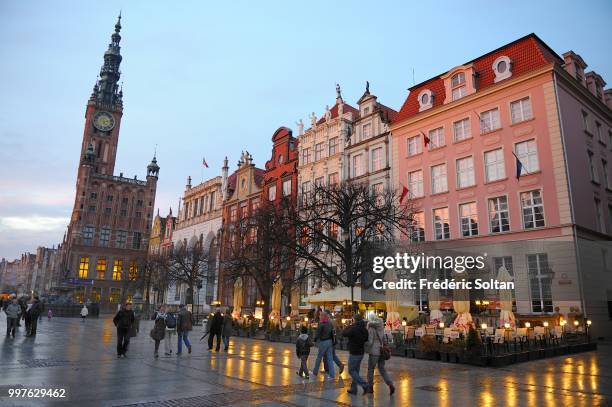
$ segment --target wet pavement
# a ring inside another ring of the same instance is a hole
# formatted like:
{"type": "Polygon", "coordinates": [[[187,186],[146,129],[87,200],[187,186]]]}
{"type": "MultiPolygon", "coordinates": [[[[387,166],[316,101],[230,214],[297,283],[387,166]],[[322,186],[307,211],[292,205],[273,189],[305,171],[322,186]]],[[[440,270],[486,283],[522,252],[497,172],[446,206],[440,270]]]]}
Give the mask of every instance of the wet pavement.
{"type": "MultiPolygon", "coordinates": [[[[0,406],[63,405],[86,406],[391,406],[497,406],[587,406],[608,405],[612,404],[612,346],[600,346],[598,351],[519,364],[501,369],[483,368],[429,361],[393,357],[387,366],[397,388],[395,396],[390,397],[386,385],[377,377],[372,396],[352,396],[346,393],[350,382],[347,370],[337,381],[323,381],[322,377],[308,381],[299,378],[295,373],[299,365],[292,345],[233,337],[229,352],[209,353],[204,342],[199,342],[201,327],[192,332],[193,353],[180,356],[163,356],[153,359],[153,341],[148,337],[151,321],[144,322],[139,335],[131,341],[127,359],[116,359],[116,338],[115,329],[110,319],[90,319],[83,323],[77,318],[55,318],[50,322],[44,317],[35,339],[24,337],[22,327],[16,339],[0,337],[0,406]],[[47,389],[62,388],[66,390],[66,399],[16,399],[7,397],[8,388],[47,389]]],[[[346,363],[348,353],[339,350],[338,355],[346,363]]],[[[4,332],[5,316],[0,315],[0,326],[4,332]]],[[[313,364],[316,353],[314,348],[308,366],[313,364]]],[[[362,373],[365,377],[366,363],[362,363],[362,373]]]]}

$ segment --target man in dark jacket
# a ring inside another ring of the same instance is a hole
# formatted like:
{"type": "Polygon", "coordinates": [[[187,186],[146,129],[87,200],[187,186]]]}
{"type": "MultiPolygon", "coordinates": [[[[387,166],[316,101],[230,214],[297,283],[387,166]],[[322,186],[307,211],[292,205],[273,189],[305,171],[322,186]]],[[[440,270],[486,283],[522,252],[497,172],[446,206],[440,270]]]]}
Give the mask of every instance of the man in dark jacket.
{"type": "Polygon", "coordinates": [[[335,377],[335,372],[333,358],[333,327],[329,320],[329,314],[326,312],[320,312],[319,321],[315,334],[315,339],[318,343],[318,350],[313,369],[313,375],[317,376],[319,372],[321,362],[324,358],[327,365],[329,378],[332,379],[335,377]]]}
{"type": "Polygon", "coordinates": [[[368,390],[367,382],[360,376],[360,367],[364,354],[364,346],[368,339],[368,333],[365,322],[360,314],[356,314],[353,318],[353,324],[343,330],[342,335],[348,338],[349,357],[348,362],[348,369],[352,380],[350,389],[346,391],[350,394],[357,394],[357,385],[360,385],[366,394],[368,390]]]}
{"type": "Polygon", "coordinates": [[[217,308],[214,315],[213,314],[212,321],[210,327],[208,342],[208,347],[209,351],[212,351],[213,344],[213,340],[216,335],[217,338],[216,345],[216,349],[217,353],[220,349],[220,346],[222,338],[221,338],[223,327],[223,317],[221,314],[220,309],[217,308]]]}
{"type": "Polygon", "coordinates": [[[37,295],[33,297],[33,301],[31,306],[29,310],[27,311],[28,315],[29,323],[29,333],[25,336],[35,336],[37,329],[37,323],[40,316],[43,310],[43,306],[39,299],[37,295]]]}
{"type": "Polygon", "coordinates": [[[126,352],[127,352],[130,339],[129,332],[135,320],[135,316],[132,307],[132,303],[126,303],[117,313],[113,319],[113,322],[117,329],[117,358],[127,357],[126,352]]]}
{"type": "Polygon", "coordinates": [[[182,355],[182,345],[184,341],[189,353],[191,355],[192,349],[188,336],[189,331],[191,331],[193,326],[193,320],[192,313],[185,308],[185,305],[181,304],[179,307],[177,326],[178,345],[177,356],[182,355]]]}

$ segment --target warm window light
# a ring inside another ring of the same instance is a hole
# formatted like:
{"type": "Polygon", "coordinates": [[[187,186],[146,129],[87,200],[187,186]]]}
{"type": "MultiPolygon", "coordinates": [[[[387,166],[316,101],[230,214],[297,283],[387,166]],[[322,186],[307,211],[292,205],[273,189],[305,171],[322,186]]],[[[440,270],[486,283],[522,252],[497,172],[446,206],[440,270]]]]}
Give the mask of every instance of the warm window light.
{"type": "Polygon", "coordinates": [[[440,328],[444,328],[445,325],[444,322],[440,322],[439,325],[440,328]]]}
{"type": "Polygon", "coordinates": [[[544,327],[548,327],[549,325],[548,321],[544,321],[543,324],[544,327]]]}
{"type": "Polygon", "coordinates": [[[506,322],[504,325],[505,329],[509,329],[510,328],[510,324],[506,322]]]}
{"type": "Polygon", "coordinates": [[[525,322],[525,328],[530,328],[531,326],[530,322],[525,322]]]}
{"type": "Polygon", "coordinates": [[[486,323],[482,323],[481,325],[481,329],[484,330],[488,329],[487,328],[487,324],[486,323]]]}
{"type": "Polygon", "coordinates": [[[591,320],[587,320],[587,322],[586,322],[588,326],[591,326],[592,322],[591,320]]]}

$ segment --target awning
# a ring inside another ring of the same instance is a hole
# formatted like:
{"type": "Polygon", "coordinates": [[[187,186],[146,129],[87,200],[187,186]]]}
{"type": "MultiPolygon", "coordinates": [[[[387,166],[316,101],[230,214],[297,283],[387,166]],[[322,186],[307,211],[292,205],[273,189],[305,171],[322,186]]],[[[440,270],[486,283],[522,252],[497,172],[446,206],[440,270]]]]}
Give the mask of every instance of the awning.
{"type": "MultiPolygon", "coordinates": [[[[304,298],[303,301],[312,304],[327,304],[340,303],[351,300],[351,287],[341,286],[333,289],[329,290],[304,298]]],[[[353,301],[358,302],[381,302],[385,301],[385,297],[383,293],[379,293],[374,290],[364,290],[363,295],[361,287],[354,287],[353,292],[353,301]]]]}

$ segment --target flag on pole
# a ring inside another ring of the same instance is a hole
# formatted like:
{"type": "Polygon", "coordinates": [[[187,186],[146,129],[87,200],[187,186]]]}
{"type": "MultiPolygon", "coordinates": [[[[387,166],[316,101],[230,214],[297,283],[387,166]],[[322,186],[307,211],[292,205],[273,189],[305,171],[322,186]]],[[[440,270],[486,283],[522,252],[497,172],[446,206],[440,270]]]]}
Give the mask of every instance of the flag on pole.
{"type": "Polygon", "coordinates": [[[401,204],[407,195],[409,191],[407,187],[405,186],[403,186],[402,194],[401,194],[399,202],[401,204]]]}
{"type": "Polygon", "coordinates": [[[421,132],[422,136],[423,134],[424,140],[423,138],[424,142],[424,146],[427,147],[429,144],[431,140],[430,139],[427,135],[424,134],[426,133],[421,132]]]}
{"type": "MultiPolygon", "coordinates": [[[[516,176],[517,180],[519,179],[522,174],[522,173],[524,166],[520,160],[519,159],[517,155],[513,152],[516,162],[516,176]]],[[[528,173],[526,170],[525,173],[528,173]]]]}
{"type": "Polygon", "coordinates": [[[209,166],[206,161],[204,157],[202,162],[203,166],[203,167],[208,168],[209,168],[209,166]]]}

